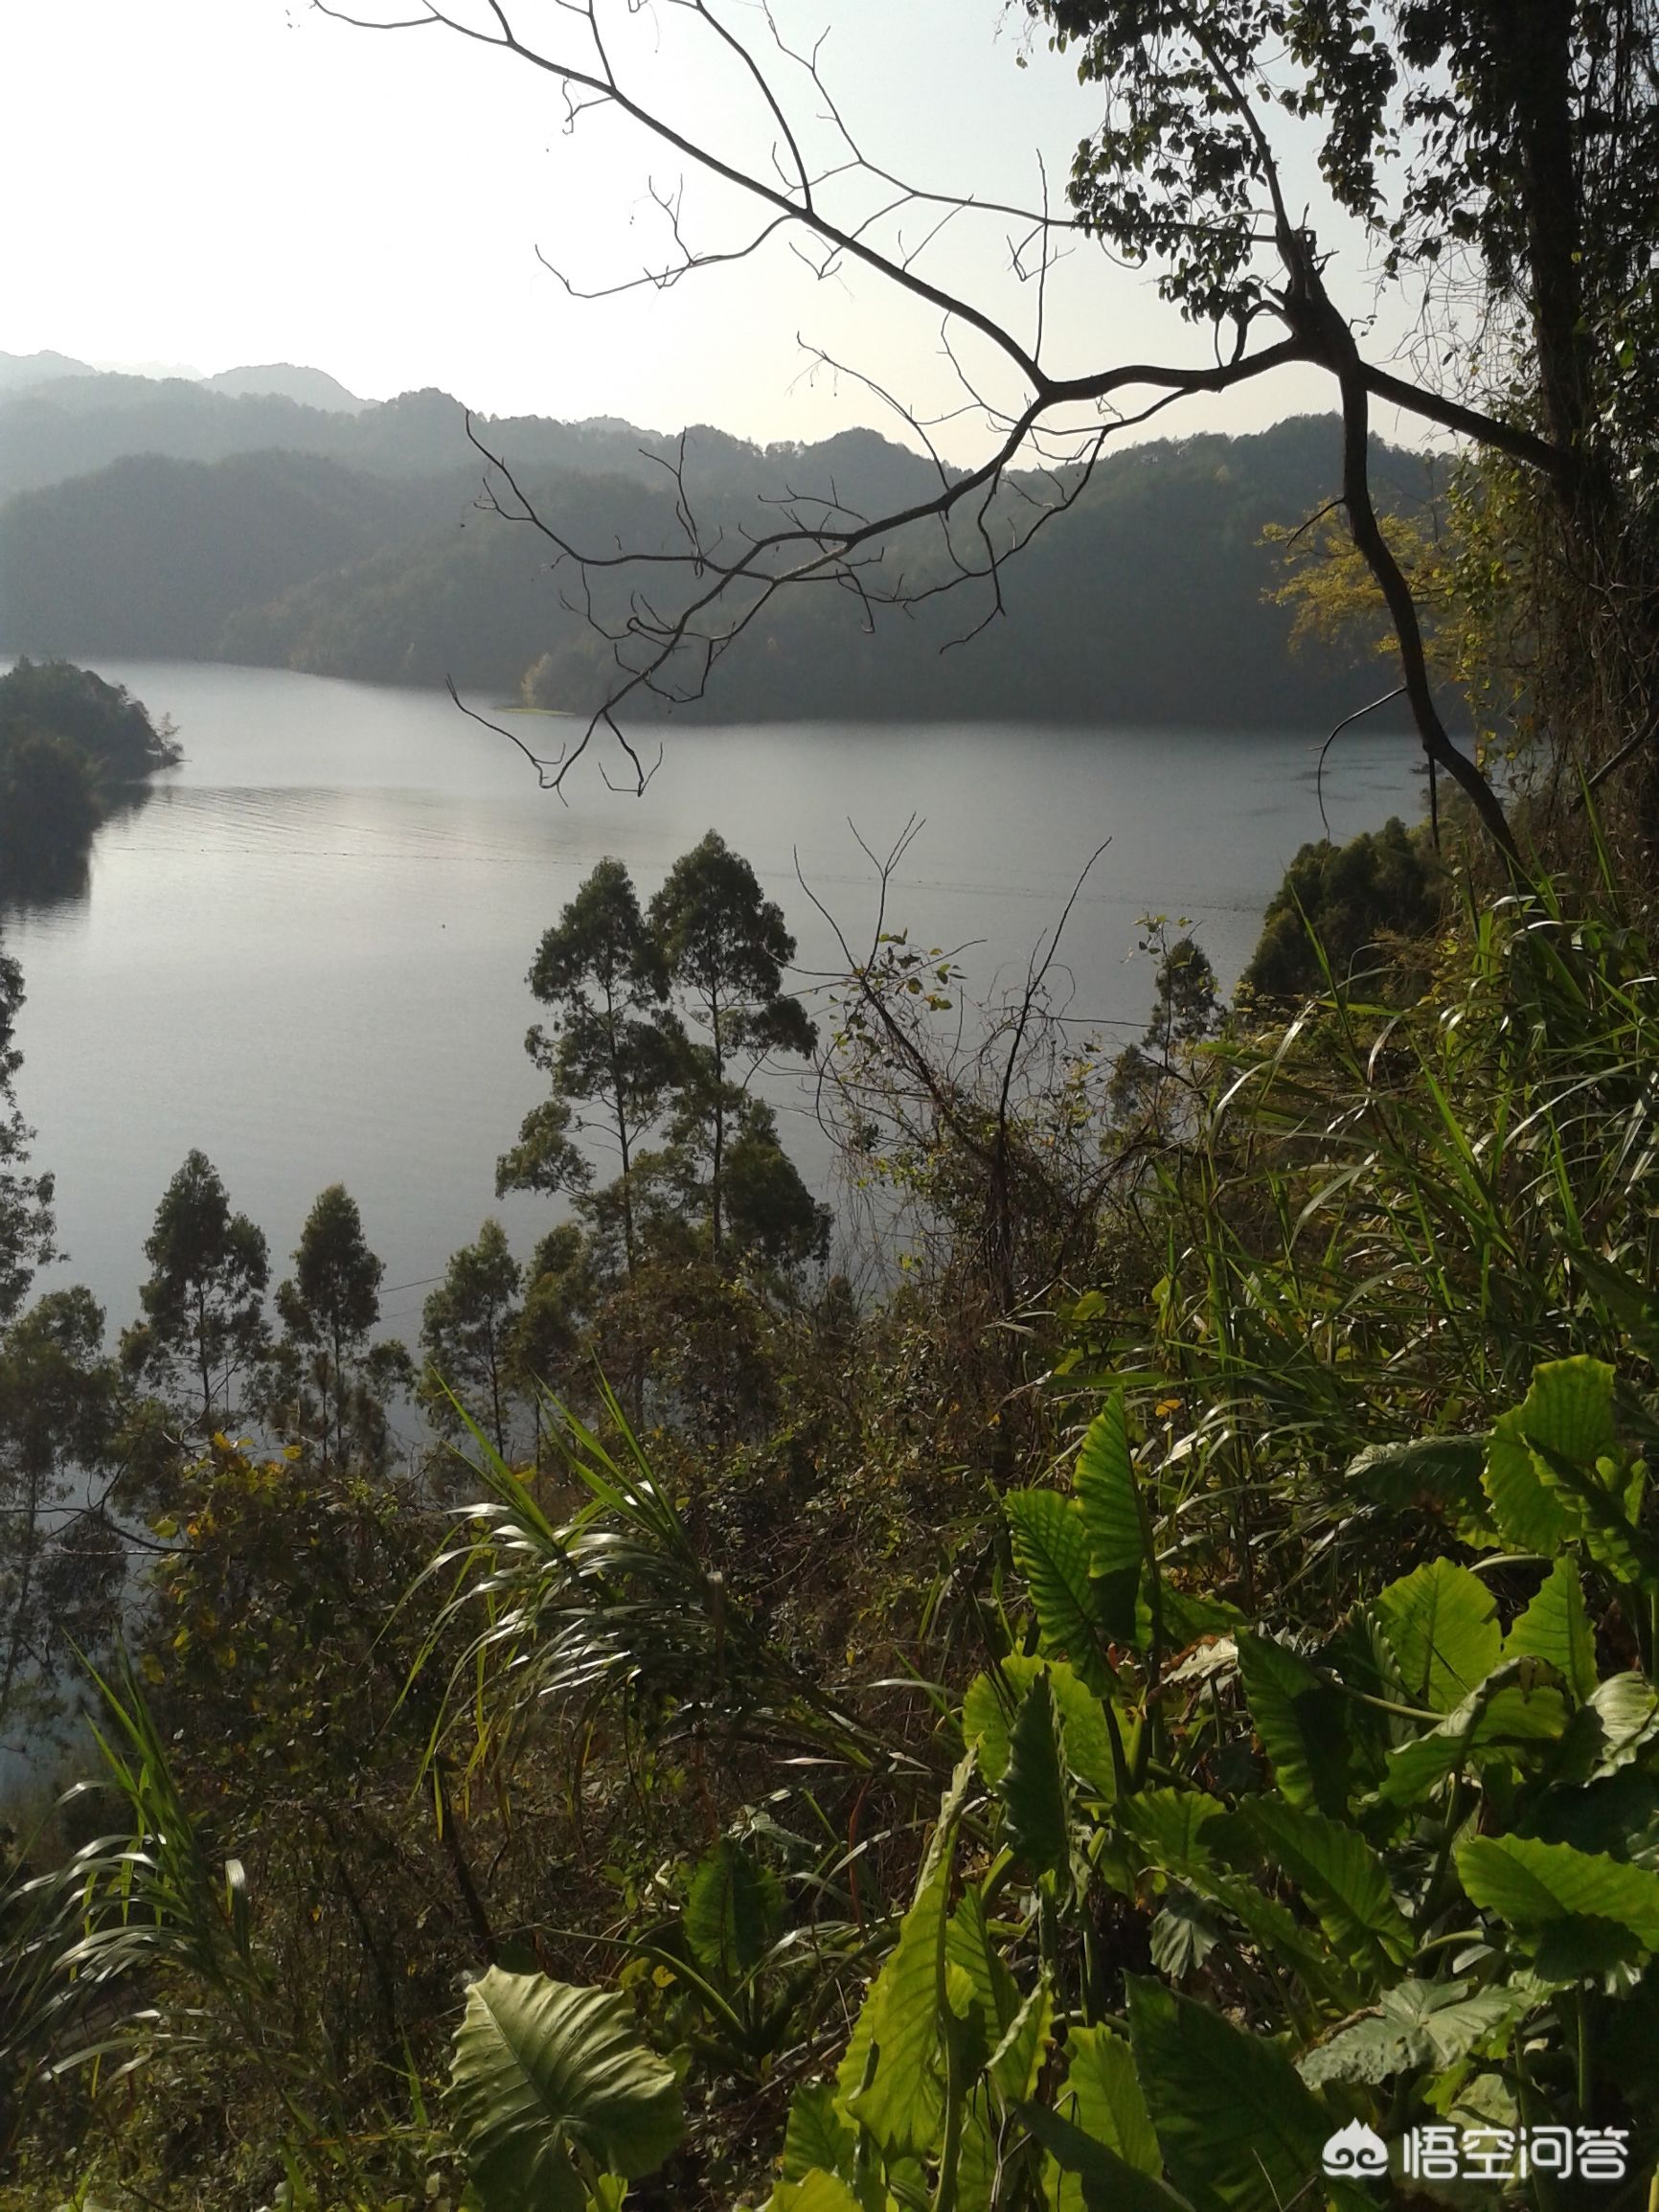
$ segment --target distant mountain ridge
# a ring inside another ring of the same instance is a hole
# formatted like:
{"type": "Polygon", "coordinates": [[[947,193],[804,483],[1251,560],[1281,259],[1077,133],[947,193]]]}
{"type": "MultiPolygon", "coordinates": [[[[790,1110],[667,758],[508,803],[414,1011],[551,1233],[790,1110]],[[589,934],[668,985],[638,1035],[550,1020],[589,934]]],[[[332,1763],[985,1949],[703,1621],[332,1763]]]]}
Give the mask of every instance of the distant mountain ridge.
{"type": "Polygon", "coordinates": [[[0,352],[0,394],[23,389],[66,376],[90,376],[99,374],[88,364],[50,350],[23,355],[0,352]]]}
{"type": "MultiPolygon", "coordinates": [[[[59,355],[65,373],[22,389],[0,382],[0,645],[36,655],[218,658],[396,683],[457,681],[575,712],[592,711],[616,678],[612,650],[576,608],[580,582],[548,537],[477,510],[485,466],[461,401],[431,389],[368,406],[323,373],[279,364],[197,381],[92,373],[59,355]]],[[[1204,436],[1108,451],[1077,503],[1003,570],[1003,610],[969,646],[953,642],[991,609],[984,582],[905,609],[874,610],[848,591],[784,591],[722,656],[703,697],[673,709],[693,718],[979,718],[1327,728],[1361,703],[1368,678],[1318,650],[1293,656],[1265,527],[1301,522],[1336,492],[1340,444],[1334,418],[1301,418],[1251,437],[1204,436]]],[[[683,551],[680,502],[729,546],[802,493],[866,515],[903,510],[938,490],[932,463],[869,430],[764,449],[703,425],[675,440],[622,422],[471,418],[478,445],[502,455],[563,538],[602,553],[683,551]]],[[[873,551],[885,587],[940,585],[949,568],[936,522],[873,551]]],[[[1374,467],[1385,504],[1412,506],[1427,495],[1424,462],[1374,442],[1374,467]]],[[[1007,486],[988,520],[1003,538],[1054,490],[1036,476],[1007,486]]],[[[597,612],[623,627],[640,571],[596,574],[597,612]]],[[[668,710],[642,692],[627,706],[638,718],[668,710]]],[[[960,543],[977,560],[983,548],[965,527],[960,543]]]]}
{"type": "Polygon", "coordinates": [[[201,379],[204,388],[235,397],[251,396],[280,397],[326,412],[356,415],[373,403],[363,399],[327,373],[317,369],[286,363],[232,368],[201,379]]]}
{"type": "MultiPolygon", "coordinates": [[[[435,476],[480,464],[466,438],[466,409],[460,400],[434,389],[406,393],[381,404],[361,403],[323,372],[279,368],[232,372],[205,382],[107,372],[66,373],[20,386],[0,380],[0,496],[80,477],[136,454],[211,462],[266,449],[316,454],[371,474],[395,477],[435,476]],[[287,380],[289,391],[263,389],[270,380],[287,380]]],[[[507,442],[525,466],[573,466],[661,473],[658,463],[642,460],[641,447],[666,457],[672,442],[621,422],[561,423],[543,418],[478,418],[481,429],[507,442]]]]}
{"type": "Polygon", "coordinates": [[[180,382],[235,397],[249,396],[282,397],[326,412],[358,413],[374,403],[360,398],[325,371],[287,363],[235,367],[209,376],[143,368],[121,371],[102,370],[82,360],[49,350],[22,355],[0,352],[0,395],[74,378],[104,378],[116,376],[147,383],[180,382]]]}

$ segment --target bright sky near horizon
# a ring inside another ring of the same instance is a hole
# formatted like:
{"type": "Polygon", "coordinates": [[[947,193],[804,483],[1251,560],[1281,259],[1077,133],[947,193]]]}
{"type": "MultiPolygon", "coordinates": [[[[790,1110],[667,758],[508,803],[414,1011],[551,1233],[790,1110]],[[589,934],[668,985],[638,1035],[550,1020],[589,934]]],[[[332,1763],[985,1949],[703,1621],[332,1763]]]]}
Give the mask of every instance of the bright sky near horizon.
{"type": "MultiPolygon", "coordinates": [[[[568,133],[559,88],[545,76],[438,29],[377,35],[330,20],[301,0],[68,0],[27,7],[0,8],[0,62],[15,91],[0,152],[0,188],[11,212],[0,317],[0,351],[55,350],[102,364],[186,363],[202,372],[279,359],[321,367],[370,399],[437,384],[487,412],[620,417],[661,430],[704,421],[749,438],[812,440],[856,421],[907,435],[858,376],[815,368],[806,342],[879,382],[928,417],[964,407],[966,394],[942,348],[939,317],[855,266],[821,282],[778,236],[752,258],[614,299],[575,300],[537,259],[537,249],[582,285],[615,284],[672,251],[668,219],[650,195],[684,190],[684,229],[695,245],[726,250],[756,227],[732,193],[617,117],[590,112],[568,133]]],[[[1057,209],[1072,151],[1098,107],[1068,61],[1036,45],[1019,68],[1025,13],[1000,0],[779,0],[784,34],[807,45],[825,28],[824,79],[871,156],[928,187],[1038,202],[1040,152],[1057,209]]],[[[1082,248],[1049,285],[1048,331],[1055,368],[1079,370],[1121,358],[1202,362],[1208,340],[1159,305],[1151,280],[1082,248]]],[[[773,137],[734,68],[693,39],[689,11],[617,9],[619,52],[653,99],[702,141],[764,163],[773,137]]],[[[1010,221],[976,212],[954,219],[922,266],[1031,335],[1038,288],[1008,274],[1010,221]]],[[[1159,428],[1250,427],[1332,402],[1323,379],[1293,371],[1163,419],[1159,428]]],[[[773,62],[819,148],[830,148],[814,89],[800,71],[773,62]]],[[[560,36],[557,0],[517,0],[524,36],[560,36]]],[[[983,447],[983,422],[970,412],[949,421],[941,441],[955,458],[983,447]]],[[[728,0],[727,19],[763,49],[767,18],[750,0],[728,0]]],[[[964,363],[1001,399],[1013,389],[969,343],[964,363]]],[[[905,216],[905,244],[918,243],[932,217],[905,216]]],[[[1359,254],[1351,304],[1368,300],[1359,254]]]]}

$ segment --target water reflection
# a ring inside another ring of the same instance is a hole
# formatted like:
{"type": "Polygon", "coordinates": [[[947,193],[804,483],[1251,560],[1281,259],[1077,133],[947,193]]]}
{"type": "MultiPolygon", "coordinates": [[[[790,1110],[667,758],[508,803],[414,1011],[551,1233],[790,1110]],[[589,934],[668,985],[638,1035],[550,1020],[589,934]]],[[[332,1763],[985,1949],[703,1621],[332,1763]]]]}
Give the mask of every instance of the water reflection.
{"type": "Polygon", "coordinates": [[[90,840],[76,846],[16,850],[0,843],[0,921],[63,913],[89,902],[92,878],[91,857],[99,838],[111,824],[130,821],[149,804],[155,794],[149,787],[125,785],[102,795],[102,813],[90,840]]]}

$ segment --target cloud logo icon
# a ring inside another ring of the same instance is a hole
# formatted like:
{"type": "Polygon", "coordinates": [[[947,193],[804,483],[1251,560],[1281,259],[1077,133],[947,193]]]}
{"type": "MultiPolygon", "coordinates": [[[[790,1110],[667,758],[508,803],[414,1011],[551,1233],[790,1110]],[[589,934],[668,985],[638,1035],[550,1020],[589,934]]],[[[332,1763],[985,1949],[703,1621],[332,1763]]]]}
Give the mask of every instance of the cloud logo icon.
{"type": "Polygon", "coordinates": [[[1329,2137],[1323,2147],[1323,2171],[1329,2178],[1371,2177],[1385,2174],[1388,2168],[1388,2149],[1383,2139],[1369,2127],[1355,2120],[1329,2137]]]}

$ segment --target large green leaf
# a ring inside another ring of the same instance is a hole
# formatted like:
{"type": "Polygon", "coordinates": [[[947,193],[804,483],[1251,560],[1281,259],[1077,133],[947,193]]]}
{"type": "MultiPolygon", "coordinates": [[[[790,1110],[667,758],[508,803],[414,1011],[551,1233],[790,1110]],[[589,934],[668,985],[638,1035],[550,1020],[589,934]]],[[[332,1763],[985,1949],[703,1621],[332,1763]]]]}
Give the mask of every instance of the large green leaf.
{"type": "Polygon", "coordinates": [[[1053,1994],[1046,1981],[1039,1981],[1021,2004],[1015,2017],[989,2058],[988,2072],[991,2087],[1004,2107],[1031,2096],[1052,2040],[1054,2009],[1053,1994]]]}
{"type": "Polygon", "coordinates": [[[1659,1731],[1659,1697],[1645,1676],[1633,1672],[1613,1676],[1601,1682],[1572,1720],[1563,1747],[1561,1764],[1564,1777],[1582,1784],[1602,1780],[1633,1762],[1659,1731]]]}
{"type": "Polygon", "coordinates": [[[987,1920],[983,1897],[977,1889],[968,1888],[947,1925],[945,1934],[946,1964],[960,1967],[966,1974],[985,2021],[987,2034],[993,2044],[998,2043],[1019,2012],[1021,2001],[1015,1979],[999,1953],[987,1920]]]}
{"type": "Polygon", "coordinates": [[[1248,1802],[1242,1812],[1248,1830],[1294,1882],[1318,1918],[1327,1938],[1351,1966],[1374,1983],[1390,1979],[1416,1949],[1413,1935],[1394,1898],[1384,1863],[1358,1833],[1319,1813],[1266,1798],[1248,1802]]]}
{"type": "Polygon", "coordinates": [[[996,2196],[1000,2165],[999,2139],[1003,2132],[1000,2119],[993,2119],[988,2090],[981,2082],[968,2096],[964,2112],[957,2174],[957,2212],[991,2212],[996,2196]]]}
{"type": "Polygon", "coordinates": [[[1379,2086],[1406,2067],[1445,2070],[1504,2033],[1536,1999],[1536,1990],[1520,1990],[1505,1985],[1474,1992],[1467,1981],[1428,1982],[1412,1979],[1385,1993],[1373,2011],[1342,2026],[1298,2060],[1298,2072],[1310,2088],[1337,2080],[1379,2086]]]}
{"type": "Polygon", "coordinates": [[[1577,1516],[1578,1534],[1594,1559],[1623,1581],[1650,1588],[1659,1583],[1659,1548],[1638,1524],[1646,1479],[1644,1463],[1625,1464],[1618,1457],[1607,1457],[1589,1469],[1534,1449],[1533,1457],[1538,1475],[1568,1512],[1577,1516]]]}
{"type": "Polygon", "coordinates": [[[1346,1477],[1364,1494],[1394,1512],[1425,1506],[1441,1515],[1460,1535],[1479,1533],[1489,1516],[1481,1483],[1488,1441],[1482,1437],[1442,1436],[1365,1448],[1349,1465],[1346,1477]]]}
{"type": "Polygon", "coordinates": [[[1200,1790],[1161,1788],[1139,1792],[1121,1809],[1122,1825],[1140,1843],[1151,1864],[1185,1881],[1197,1880],[1213,1869],[1213,1852],[1203,1839],[1204,1829],[1225,1813],[1221,1801],[1200,1790]]]}
{"type": "Polygon", "coordinates": [[[1270,1759],[1278,1790],[1289,1803],[1339,1816],[1347,1810],[1349,1753],[1345,1700],[1340,1691],[1323,1678],[1307,1659],[1267,1637],[1240,1633],[1236,1641],[1251,1718],[1270,1759]]]}
{"type": "Polygon", "coordinates": [[[1254,1879],[1222,1869],[1216,1854],[1234,1822],[1217,1800],[1201,1791],[1157,1789],[1139,1793],[1123,1808],[1120,1816],[1125,1830],[1139,1844],[1148,1862],[1219,1906],[1242,1926],[1260,1950],[1297,1973],[1311,1994],[1352,2005],[1365,1994],[1319,1937],[1302,1927],[1284,1904],[1263,1891],[1254,1879]]]}
{"type": "Polygon", "coordinates": [[[580,2212],[586,2193],[570,2153],[578,2149],[601,2168],[633,2178],[652,2172],[679,2142],[684,2124],[676,2077],[642,2041],[625,1997],[492,1968],[468,1990],[466,2013],[454,2040],[448,2109],[484,2212],[580,2212]]]}
{"type": "Polygon", "coordinates": [[[1489,1441],[1484,1483],[1502,1539],[1517,1551],[1554,1557],[1575,1539],[1579,1526],[1578,1516],[1563,1504],[1540,1474],[1537,1460],[1520,1428],[1518,1411],[1500,1416],[1489,1441]]]}
{"type": "Polygon", "coordinates": [[[1154,2124],[1168,2179],[1194,2203],[1233,2207],[1235,2212],[1280,2212],[1284,2206],[1304,2201],[1311,2178],[1320,2175],[1323,2145],[1333,2125],[1278,2043],[1234,2025],[1208,2006],[1177,1995],[1153,1981],[1136,1978],[1129,1982],[1129,2022],[1136,2070],[1154,2124]]]}
{"type": "Polygon", "coordinates": [[[1121,1389],[1114,1392],[1084,1436],[1076,1464],[1074,1486],[1087,1531],[1092,1572],[1103,1576],[1140,1567],[1145,1556],[1144,1535],[1128,1440],[1124,1396],[1121,1389]]]}
{"type": "Polygon", "coordinates": [[[1647,1950],[1659,1950],[1659,1872],[1535,1838],[1507,1835],[1469,1839],[1454,1854],[1460,1879],[1469,1899],[1523,1931],[1534,1932],[1567,1920],[1596,1920],[1629,1931],[1647,1950]]]}
{"type": "Polygon", "coordinates": [[[1080,1505],[1052,1490],[1011,1492],[1004,1500],[1015,1563],[1029,1585],[1045,1650],[1069,1659],[1077,1674],[1099,1695],[1108,1690],[1108,1674],[1100,1638],[1095,1593],[1091,1585],[1088,1533],[1080,1505]]]}
{"type": "Polygon", "coordinates": [[[1452,1712],[1491,1672],[1501,1657],[1502,1636],[1492,1594],[1477,1575],[1445,1558],[1437,1558],[1384,1589],[1375,1605],[1409,1702],[1443,1714],[1452,1712]]]}
{"type": "Polygon", "coordinates": [[[1488,1458],[1486,1488],[1503,1538],[1517,1548],[1552,1555],[1576,1539],[1583,1529],[1585,1501],[1561,1480],[1567,1469],[1594,1471],[1598,1460],[1617,1451],[1612,1368],[1592,1358],[1581,1357],[1537,1366],[1526,1401],[1495,1423],[1488,1458]]]}
{"type": "Polygon", "coordinates": [[[1131,1460],[1124,1396],[1118,1389],[1087,1430],[1075,1466],[1074,1488],[1087,1532],[1090,1570],[1097,1583],[1096,1612],[1115,1640],[1136,1641],[1136,1604],[1143,1565],[1150,1566],[1146,1528],[1131,1460]]]}
{"type": "Polygon", "coordinates": [[[1216,1913],[1195,1896],[1177,1889],[1170,1894],[1152,1923],[1148,1937],[1152,1963],[1160,1973],[1179,1983],[1201,1966],[1221,1936],[1221,1925],[1216,1913]]]}
{"type": "Polygon", "coordinates": [[[1594,1637],[1585,1608],[1579,1571],[1570,1558],[1557,1558],[1539,1590],[1512,1625],[1504,1646],[1506,1657],[1526,1654],[1543,1659],[1558,1674],[1579,1700],[1586,1699],[1596,1690],[1598,1678],[1594,1637]]]}
{"type": "Polygon", "coordinates": [[[729,1983],[739,1980],[758,1964],[782,1926],[784,1906],[783,1888],[775,1874],[731,1838],[723,1838],[700,1860],[690,1884],[682,1926],[685,1937],[700,1963],[729,1983]]]}
{"type": "Polygon", "coordinates": [[[1107,2146],[1131,2167],[1153,2176],[1162,2174],[1163,2160],[1127,2041],[1107,2028],[1078,2025],[1069,2030],[1065,2046],[1067,2071],[1056,2101],[1056,2109],[1091,2138],[1107,2146]]]}
{"type": "Polygon", "coordinates": [[[1064,2200],[1067,2203],[1080,2203],[1084,2212],[1193,2212],[1193,2207],[1156,2175],[1135,2167],[1069,2118],[1039,2106],[1027,2105],[1020,2113],[1032,2136],[1049,2153],[1045,2165],[1051,2205],[1059,2205],[1053,2176],[1075,2180],[1075,2193],[1064,2200]]]}
{"type": "Polygon", "coordinates": [[[963,1701],[963,1729],[966,1740],[978,1747],[980,1770],[992,1787],[999,1785],[1008,1763],[1010,1721],[1037,1676],[1045,1673],[1060,1721],[1065,1759],[1070,1771],[1095,1795],[1109,1798],[1116,1793],[1110,1731],[1103,1704],[1066,1662],[1034,1655],[1010,1654],[996,1664],[1002,1686],[989,1672],[974,1676],[963,1701]]]}
{"type": "Polygon", "coordinates": [[[940,1859],[900,1925],[898,1939],[871,1989],[838,2076],[839,2101],[845,2112],[864,2126],[886,2153],[919,2153],[932,2146],[943,2109],[943,2033],[940,2012],[944,1975],[945,1907],[952,1863],[948,1851],[940,1859]],[[867,2084],[863,2079],[872,2046],[876,2054],[874,2074],[867,2084]]]}
{"type": "Polygon", "coordinates": [[[1064,1874],[1070,1859],[1070,1813],[1059,1724],[1046,1672],[1037,1677],[1022,1701],[1010,1735],[1009,1759],[999,1790],[1004,1805],[1006,1836],[1018,1856],[1035,1873],[1064,1874]]]}
{"type": "Polygon", "coordinates": [[[814,2168],[851,2178],[857,2136],[838,2111],[833,2085],[824,2083],[806,2085],[796,2090],[790,2102],[782,2164],[783,2178],[790,2181],[802,2181],[814,2168]]]}
{"type": "Polygon", "coordinates": [[[812,2168],[794,2178],[785,2178],[776,2184],[764,2212],[861,2212],[860,2204],[845,2178],[828,2171],[812,2168]]]}
{"type": "Polygon", "coordinates": [[[1580,1466],[1593,1466],[1598,1459],[1616,1450],[1618,1443],[1614,1407],[1614,1371],[1610,1365],[1584,1355],[1535,1366],[1528,1395],[1516,1413],[1517,1425],[1533,1446],[1580,1466]]]}
{"type": "Polygon", "coordinates": [[[1282,1901],[1265,1893],[1257,1881],[1241,1874],[1213,1877],[1207,1883],[1193,1883],[1241,1924],[1261,1956],[1273,1961],[1278,1969],[1294,1973],[1313,1998],[1352,2011],[1371,1993],[1325,1941],[1322,1933],[1306,1928],[1282,1901]]]}
{"type": "Polygon", "coordinates": [[[1516,1655],[1506,1659],[1437,1726],[1404,1742],[1388,1753],[1386,1771],[1376,1792],[1383,1802],[1409,1804],[1420,1802],[1442,1779],[1495,1748],[1507,1753],[1521,1745],[1560,1738],[1567,1726],[1568,1713],[1554,1672],[1545,1660],[1516,1655]]]}

